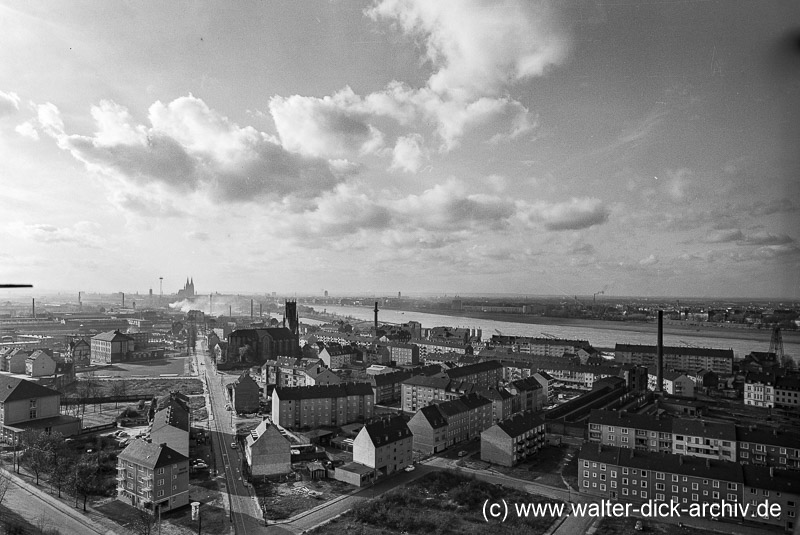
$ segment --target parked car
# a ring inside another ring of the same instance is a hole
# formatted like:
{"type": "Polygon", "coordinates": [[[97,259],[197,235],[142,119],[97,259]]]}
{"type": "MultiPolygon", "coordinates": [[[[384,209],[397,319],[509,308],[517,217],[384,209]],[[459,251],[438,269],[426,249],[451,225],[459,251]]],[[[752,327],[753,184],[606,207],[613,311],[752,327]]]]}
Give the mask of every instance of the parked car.
{"type": "Polygon", "coordinates": [[[415,470],[415,468],[413,465],[409,465],[403,469],[407,472],[411,472],[415,470]]]}
{"type": "Polygon", "coordinates": [[[194,465],[194,468],[199,469],[207,469],[208,467],[208,465],[204,462],[199,462],[194,465]]]}
{"type": "Polygon", "coordinates": [[[232,442],[230,446],[232,447],[230,448],[236,449],[238,446],[236,442],[232,442]]]}
{"type": "Polygon", "coordinates": [[[458,452],[458,457],[463,457],[467,455],[468,453],[467,451],[463,450],[462,450],[458,452]]]}

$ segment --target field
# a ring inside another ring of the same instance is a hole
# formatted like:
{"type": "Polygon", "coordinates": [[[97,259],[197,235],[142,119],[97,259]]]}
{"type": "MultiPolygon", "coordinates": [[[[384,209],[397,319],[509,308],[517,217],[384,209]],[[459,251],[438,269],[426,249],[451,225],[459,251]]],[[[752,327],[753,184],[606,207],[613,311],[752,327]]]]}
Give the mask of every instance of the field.
{"type": "MultiPolygon", "coordinates": [[[[94,391],[92,395],[98,397],[107,397],[113,395],[114,383],[124,382],[124,395],[164,395],[174,390],[187,395],[198,395],[203,393],[203,384],[201,380],[187,378],[165,379],[99,379],[95,377],[91,379],[94,391]]],[[[67,396],[76,394],[80,381],[66,387],[62,393],[67,396]]]]}
{"type": "Polygon", "coordinates": [[[544,533],[553,522],[553,518],[546,517],[521,519],[511,514],[506,522],[487,525],[482,510],[486,499],[498,503],[502,498],[510,502],[530,502],[553,503],[553,501],[531,495],[523,491],[501,487],[450,472],[433,472],[404,487],[395,490],[377,499],[360,504],[347,514],[311,532],[320,535],[349,535],[356,533],[368,535],[409,533],[454,534],[482,534],[489,531],[494,535],[507,535],[523,533],[534,535],[544,533]]]}

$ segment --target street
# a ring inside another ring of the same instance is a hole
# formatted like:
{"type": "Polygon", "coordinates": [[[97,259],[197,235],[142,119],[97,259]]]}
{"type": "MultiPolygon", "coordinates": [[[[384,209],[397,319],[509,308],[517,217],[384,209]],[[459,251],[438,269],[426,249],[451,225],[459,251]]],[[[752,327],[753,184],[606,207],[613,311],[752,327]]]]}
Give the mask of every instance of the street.
{"type": "Polygon", "coordinates": [[[228,505],[231,521],[237,534],[241,535],[263,531],[263,515],[241,473],[242,462],[241,449],[230,447],[236,440],[235,426],[232,422],[230,412],[226,410],[227,400],[225,389],[221,376],[217,375],[214,364],[206,350],[205,343],[201,341],[199,352],[196,356],[198,364],[198,375],[204,378],[210,400],[209,422],[216,464],[220,473],[224,473],[228,498],[228,505]]]}

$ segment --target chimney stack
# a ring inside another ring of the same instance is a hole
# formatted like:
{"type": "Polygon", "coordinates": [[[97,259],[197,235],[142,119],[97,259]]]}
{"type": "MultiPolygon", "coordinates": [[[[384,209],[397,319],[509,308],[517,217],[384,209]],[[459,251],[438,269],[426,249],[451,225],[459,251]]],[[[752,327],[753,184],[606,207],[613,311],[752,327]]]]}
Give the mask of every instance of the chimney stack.
{"type": "Polygon", "coordinates": [[[122,300],[121,305],[123,309],[125,306],[125,296],[124,292],[122,293],[121,294],[122,300]]]}
{"type": "Polygon", "coordinates": [[[35,320],[36,317],[35,306],[35,298],[32,298],[32,316],[35,320]]]}
{"type": "Polygon", "coordinates": [[[250,313],[251,320],[253,319],[254,311],[254,303],[252,298],[251,300],[251,315],[250,313]]]}
{"type": "Polygon", "coordinates": [[[663,310],[658,310],[658,323],[657,346],[657,376],[656,393],[663,393],[663,310]]]}
{"type": "Polygon", "coordinates": [[[379,310],[378,307],[378,303],[376,300],[375,304],[374,313],[374,326],[376,335],[377,335],[378,327],[378,314],[379,310]]]}

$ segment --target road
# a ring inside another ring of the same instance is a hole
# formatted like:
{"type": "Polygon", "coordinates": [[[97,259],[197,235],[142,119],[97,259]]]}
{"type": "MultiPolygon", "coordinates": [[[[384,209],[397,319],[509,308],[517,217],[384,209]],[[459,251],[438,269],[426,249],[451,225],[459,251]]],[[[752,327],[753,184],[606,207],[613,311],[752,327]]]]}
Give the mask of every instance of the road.
{"type": "Polygon", "coordinates": [[[222,376],[217,374],[215,367],[205,348],[205,344],[201,343],[197,358],[198,364],[198,375],[205,380],[210,402],[209,421],[217,467],[224,473],[228,495],[228,505],[231,521],[237,535],[263,532],[263,515],[242,475],[242,453],[238,446],[235,448],[230,445],[236,441],[235,425],[232,421],[230,412],[225,409],[228,403],[222,376]]]}
{"type": "Polygon", "coordinates": [[[9,479],[8,489],[2,501],[3,505],[14,511],[34,526],[43,532],[49,529],[57,529],[61,535],[107,534],[106,530],[90,521],[84,519],[81,513],[77,511],[68,514],[61,510],[65,505],[56,506],[49,500],[43,499],[23,485],[18,484],[13,477],[9,479]]]}

